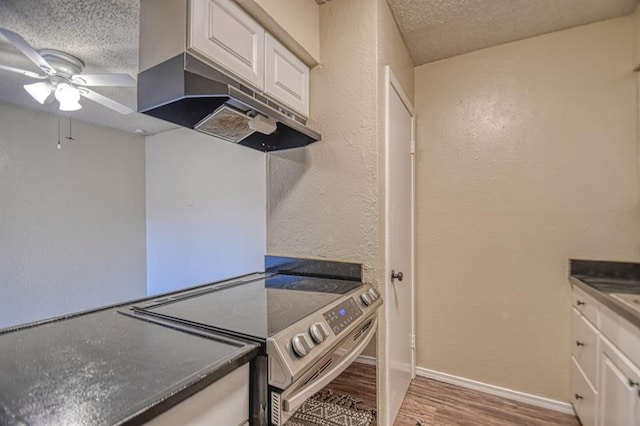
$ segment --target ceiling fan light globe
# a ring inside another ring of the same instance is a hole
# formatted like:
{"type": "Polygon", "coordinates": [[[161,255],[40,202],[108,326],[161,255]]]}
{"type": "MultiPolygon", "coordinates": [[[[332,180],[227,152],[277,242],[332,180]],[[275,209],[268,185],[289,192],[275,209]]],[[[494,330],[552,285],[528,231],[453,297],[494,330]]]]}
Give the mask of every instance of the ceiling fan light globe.
{"type": "Polygon", "coordinates": [[[78,110],[82,108],[82,107],[83,106],[76,101],[74,102],[60,102],[60,107],[58,108],[62,111],[74,111],[78,110]]]}
{"type": "Polygon", "coordinates": [[[60,83],[57,87],[55,92],[55,96],[58,101],[62,104],[69,104],[73,103],[77,104],[80,98],[80,95],[77,89],[70,85],[66,83],[60,83]]]}
{"type": "Polygon", "coordinates": [[[23,86],[26,91],[38,102],[41,104],[44,104],[50,96],[52,92],[52,88],[48,83],[44,82],[37,82],[39,83],[27,84],[23,86]]]}

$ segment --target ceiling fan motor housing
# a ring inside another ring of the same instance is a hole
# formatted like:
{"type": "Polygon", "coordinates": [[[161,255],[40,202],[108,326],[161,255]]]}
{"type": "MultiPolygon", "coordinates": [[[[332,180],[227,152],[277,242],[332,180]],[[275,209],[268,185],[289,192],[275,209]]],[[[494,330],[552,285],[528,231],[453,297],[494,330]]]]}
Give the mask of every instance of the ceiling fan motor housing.
{"type": "Polygon", "coordinates": [[[42,49],[37,52],[54,68],[56,74],[70,80],[73,75],[82,73],[85,66],[84,62],[78,58],[65,52],[53,49],[42,49]]]}

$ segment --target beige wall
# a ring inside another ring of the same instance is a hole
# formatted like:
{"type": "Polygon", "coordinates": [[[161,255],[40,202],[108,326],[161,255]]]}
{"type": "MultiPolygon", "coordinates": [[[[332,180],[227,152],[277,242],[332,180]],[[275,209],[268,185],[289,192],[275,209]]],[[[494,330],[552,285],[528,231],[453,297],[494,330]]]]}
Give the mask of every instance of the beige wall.
{"type": "Polygon", "coordinates": [[[318,61],[320,60],[319,23],[320,8],[314,0],[254,0],[299,43],[303,46],[312,57],[318,61]]]}
{"type": "MultiPolygon", "coordinates": [[[[636,70],[640,65],[640,4],[634,12],[631,17],[633,21],[634,37],[634,61],[633,63],[636,70]]],[[[637,112],[638,116],[636,129],[636,135],[638,139],[638,179],[639,183],[638,188],[638,196],[640,199],[640,72],[636,71],[636,77],[637,85],[636,85],[638,104],[637,112]]]]}
{"type": "Polygon", "coordinates": [[[640,220],[638,176],[636,77],[633,73],[633,18],[627,17],[554,33],[488,49],[416,68],[417,150],[417,366],[564,401],[569,400],[570,288],[567,278],[567,258],[640,260],[640,220]]]}

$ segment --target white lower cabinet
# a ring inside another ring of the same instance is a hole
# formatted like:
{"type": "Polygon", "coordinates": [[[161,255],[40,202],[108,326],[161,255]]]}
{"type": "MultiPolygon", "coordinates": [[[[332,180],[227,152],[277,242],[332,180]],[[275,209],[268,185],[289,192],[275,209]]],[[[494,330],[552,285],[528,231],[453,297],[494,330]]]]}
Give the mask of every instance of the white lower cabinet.
{"type": "Polygon", "coordinates": [[[575,309],[573,309],[573,319],[572,328],[573,332],[572,347],[572,355],[575,360],[580,366],[584,374],[592,386],[596,389],[598,381],[599,331],[593,326],[587,318],[582,315],[575,309]]]}
{"type": "Polygon", "coordinates": [[[146,425],[159,426],[209,426],[213,425],[240,426],[248,425],[249,415],[249,364],[245,364],[197,393],[149,421],[146,425]]]}
{"type": "Polygon", "coordinates": [[[601,408],[602,412],[600,426],[640,426],[640,371],[619,351],[607,340],[603,338],[603,349],[601,363],[601,408]]]}
{"type": "Polygon", "coordinates": [[[628,353],[629,348],[637,348],[640,344],[640,330],[627,321],[574,286],[572,318],[571,395],[572,404],[583,426],[640,426],[640,368],[632,361],[638,358],[637,353],[628,353]],[[601,323],[606,325],[600,328],[601,323]]]}
{"type": "Polygon", "coordinates": [[[574,357],[572,357],[571,364],[571,381],[572,403],[577,414],[580,419],[583,426],[595,426],[597,417],[597,393],[588,380],[574,357]]]}

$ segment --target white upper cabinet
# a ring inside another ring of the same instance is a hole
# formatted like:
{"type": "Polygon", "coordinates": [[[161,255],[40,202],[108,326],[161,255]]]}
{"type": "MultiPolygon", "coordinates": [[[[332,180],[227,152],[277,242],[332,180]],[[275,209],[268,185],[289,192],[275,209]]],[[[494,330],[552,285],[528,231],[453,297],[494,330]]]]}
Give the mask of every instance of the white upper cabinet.
{"type": "Polygon", "coordinates": [[[309,112],[309,68],[285,47],[269,34],[265,34],[265,90],[267,94],[291,107],[308,118],[309,112]]]}
{"type": "Polygon", "coordinates": [[[187,48],[213,60],[227,71],[235,75],[261,91],[264,90],[264,45],[265,31],[262,26],[245,13],[235,2],[228,0],[191,0],[189,10],[189,24],[187,48]]]}
{"type": "Polygon", "coordinates": [[[242,80],[254,89],[288,107],[306,118],[309,114],[309,67],[272,36],[232,0],[189,0],[187,50],[208,61],[230,74],[242,80]]]}
{"type": "Polygon", "coordinates": [[[141,72],[187,51],[227,74],[236,78],[257,92],[279,103],[303,117],[309,118],[309,67],[286,47],[265,30],[263,26],[253,18],[233,0],[140,0],[141,11],[140,22],[140,45],[139,68],[141,72]]]}

